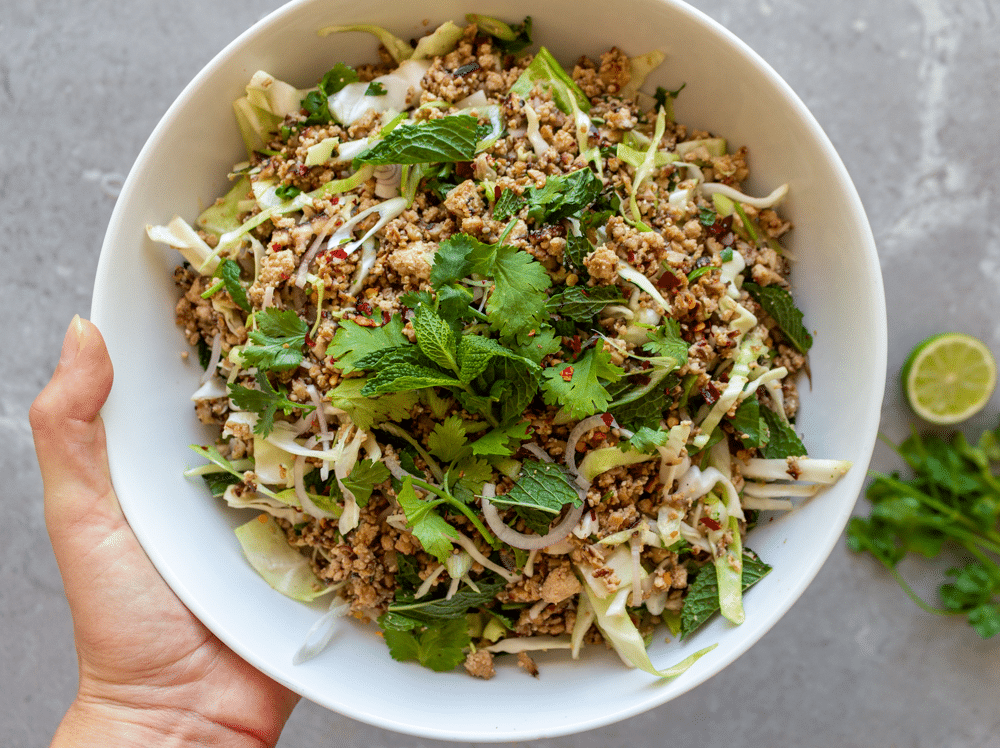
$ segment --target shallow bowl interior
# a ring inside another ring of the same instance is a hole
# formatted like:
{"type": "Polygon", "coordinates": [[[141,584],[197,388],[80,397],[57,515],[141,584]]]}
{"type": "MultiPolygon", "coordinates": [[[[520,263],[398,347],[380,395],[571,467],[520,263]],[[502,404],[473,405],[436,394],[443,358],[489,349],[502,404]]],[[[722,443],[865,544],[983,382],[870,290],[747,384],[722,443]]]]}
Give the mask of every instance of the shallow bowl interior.
{"type": "Polygon", "coordinates": [[[674,0],[622,0],[610,14],[607,4],[566,0],[491,2],[474,6],[452,0],[357,4],[339,0],[299,0],[279,9],[226,47],[185,89],[151,136],[128,177],[111,221],[97,273],[92,314],[107,340],[116,369],[116,383],[104,411],[114,483],[129,521],[162,576],[196,615],[242,657],[307,698],[349,716],[385,728],[429,737],[473,741],[530,740],[598,727],[661,704],[706,680],[741,655],[786,612],[817,572],[840,535],[860,488],[875,440],[885,372],[886,326],[880,273],[871,233],[853,185],[827,138],[794,93],[755,53],[706,16],[674,0]],[[460,671],[438,675],[412,664],[394,662],[373,628],[347,623],[321,657],[296,667],[291,658],[320,609],[292,601],[271,590],[245,562],[231,529],[248,517],[215,504],[199,481],[185,480],[181,471],[198,460],[186,445],[210,442],[214,437],[196,423],[189,398],[200,373],[195,362],[181,358],[187,346],[172,317],[176,294],[170,275],[179,257],[147,240],[143,228],[180,214],[190,220],[225,189],[227,169],[244,157],[231,106],[255,70],[263,69],[302,88],[312,85],[336,62],[360,63],[376,59],[374,38],[359,33],[319,38],[315,30],[331,23],[368,22],[386,26],[401,37],[418,36],[447,18],[459,22],[469,10],[517,21],[531,14],[536,38],[569,65],[581,54],[596,56],[614,44],[633,55],[660,48],[667,57],[645,88],[686,86],[675,105],[678,121],[726,136],[734,147],[749,146],[753,177],[746,189],[762,194],[787,181],[792,189],[784,210],[796,225],[788,245],[796,260],[792,288],[816,341],[811,356],[812,385],[804,383],[799,428],[812,455],[853,460],[855,468],[834,488],[790,514],[771,519],[752,531],[748,544],[775,568],[746,598],[747,623],[737,628],[718,618],[682,645],[657,635],[650,649],[653,662],[662,667],[714,642],[720,645],[681,678],[665,683],[624,667],[611,652],[593,651],[577,662],[542,654],[538,680],[505,665],[491,681],[474,680],[460,671]]]}

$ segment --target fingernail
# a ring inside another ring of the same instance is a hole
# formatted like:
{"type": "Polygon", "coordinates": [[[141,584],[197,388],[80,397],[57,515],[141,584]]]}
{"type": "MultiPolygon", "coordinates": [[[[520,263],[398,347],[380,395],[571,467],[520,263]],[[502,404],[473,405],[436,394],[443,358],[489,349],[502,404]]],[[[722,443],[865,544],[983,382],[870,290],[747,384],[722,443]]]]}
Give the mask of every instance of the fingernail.
{"type": "Polygon", "coordinates": [[[80,315],[75,315],[70,324],[65,336],[59,363],[62,365],[68,365],[75,359],[78,353],[83,339],[84,329],[80,315]]]}

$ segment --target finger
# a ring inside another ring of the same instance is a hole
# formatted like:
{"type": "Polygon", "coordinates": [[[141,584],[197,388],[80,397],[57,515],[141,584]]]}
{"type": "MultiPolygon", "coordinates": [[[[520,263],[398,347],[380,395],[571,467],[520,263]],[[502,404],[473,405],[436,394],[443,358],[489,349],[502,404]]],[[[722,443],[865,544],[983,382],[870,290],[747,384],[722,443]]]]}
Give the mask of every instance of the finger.
{"type": "Polygon", "coordinates": [[[94,527],[106,532],[123,525],[124,521],[113,492],[108,466],[104,428],[99,413],[111,389],[113,378],[113,367],[101,334],[93,324],[76,316],[67,330],[59,363],[50,381],[31,406],[30,419],[44,486],[46,522],[58,557],[69,553],[91,538],[81,537],[74,543],[75,531],[83,527],[94,527]]]}

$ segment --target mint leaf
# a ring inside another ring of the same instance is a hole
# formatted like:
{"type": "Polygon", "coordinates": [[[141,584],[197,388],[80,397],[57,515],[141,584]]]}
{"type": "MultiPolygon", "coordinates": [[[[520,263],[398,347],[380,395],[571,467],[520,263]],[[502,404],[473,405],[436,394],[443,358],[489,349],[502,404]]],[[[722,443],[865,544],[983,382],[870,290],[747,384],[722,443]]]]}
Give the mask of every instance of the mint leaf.
{"type": "Polygon", "coordinates": [[[402,363],[395,363],[382,368],[369,377],[367,382],[361,391],[361,395],[372,396],[392,392],[420,389],[427,387],[442,386],[462,386],[460,381],[437,370],[422,366],[402,363]]]}
{"type": "Polygon", "coordinates": [[[625,299],[616,285],[590,287],[582,286],[568,287],[557,293],[550,296],[546,304],[546,309],[551,313],[578,322],[589,322],[606,306],[610,304],[624,303],[625,299]]]}
{"type": "Polygon", "coordinates": [[[400,490],[397,494],[397,500],[407,519],[407,524],[425,551],[444,563],[451,554],[453,541],[458,537],[458,532],[433,509],[445,500],[423,501],[415,495],[411,478],[406,477],[400,490]]]}
{"type": "Polygon", "coordinates": [[[524,199],[511,189],[507,188],[502,191],[500,196],[494,205],[493,212],[493,219],[499,222],[505,222],[520,210],[525,203],[524,199]]]}
{"type": "Polygon", "coordinates": [[[292,310],[282,310],[269,309],[256,312],[253,316],[258,328],[247,333],[251,343],[244,348],[241,355],[244,364],[274,371],[284,371],[296,368],[303,360],[302,348],[309,326],[292,310]]]}
{"type": "Polygon", "coordinates": [[[388,611],[391,616],[397,616],[396,620],[390,623],[401,623],[400,618],[404,617],[419,625],[430,625],[458,619],[463,621],[467,612],[485,607],[491,604],[497,595],[505,586],[504,581],[491,581],[499,578],[492,575],[477,581],[478,592],[468,587],[462,587],[450,598],[424,598],[416,599],[409,595],[397,595],[395,601],[389,604],[388,611]]]}
{"type": "Polygon", "coordinates": [[[764,407],[759,410],[763,422],[767,430],[767,442],[763,448],[763,456],[768,459],[783,458],[790,456],[803,456],[807,454],[806,449],[791,425],[786,423],[772,410],[768,407],[764,407]]]}
{"type": "Polygon", "coordinates": [[[383,349],[409,345],[409,341],[402,332],[404,325],[401,315],[395,314],[386,325],[375,327],[365,327],[351,320],[341,321],[337,330],[327,349],[327,355],[334,357],[338,368],[345,374],[358,370],[356,363],[367,355],[383,349]]]}
{"type": "Polygon", "coordinates": [[[383,634],[391,655],[397,661],[416,660],[423,666],[437,672],[451,671],[465,659],[464,651],[471,643],[467,623],[462,617],[436,626],[429,626],[420,631],[399,631],[383,626],[383,634]]]}
{"type": "Polygon", "coordinates": [[[768,430],[766,424],[762,419],[760,404],[755,394],[745,399],[739,406],[733,417],[728,419],[739,437],[746,448],[756,448],[762,446],[766,440],[768,430]]]}
{"type": "Polygon", "coordinates": [[[459,368],[456,359],[456,344],[455,335],[451,327],[429,306],[422,304],[417,308],[412,322],[418,345],[423,354],[435,364],[445,369],[450,369],[457,372],[459,368]]]}
{"type": "Polygon", "coordinates": [[[352,68],[343,63],[337,63],[332,69],[325,73],[319,84],[319,89],[326,98],[338,92],[350,83],[359,82],[359,77],[356,71],[352,68]]]}
{"type": "Polygon", "coordinates": [[[332,406],[347,412],[356,426],[364,430],[369,430],[373,425],[387,421],[399,421],[407,418],[419,399],[419,392],[411,390],[385,394],[375,398],[364,396],[361,392],[368,380],[364,378],[343,379],[338,385],[328,392],[328,398],[332,406]]]}
{"type": "Polygon", "coordinates": [[[514,485],[506,494],[497,496],[491,501],[497,506],[517,506],[546,512],[553,515],[558,514],[567,503],[578,507],[583,502],[565,470],[557,464],[532,460],[525,460],[522,466],[522,471],[514,485]]]}
{"type": "Polygon", "coordinates": [[[510,358],[496,358],[489,366],[481,380],[488,389],[492,400],[500,404],[500,423],[508,423],[520,420],[538,390],[539,384],[538,367],[525,360],[510,358]]]}
{"type": "Polygon", "coordinates": [[[450,463],[457,459],[466,449],[466,430],[461,417],[457,415],[451,415],[445,420],[436,424],[428,439],[427,447],[429,452],[446,463],[450,463]]]}
{"type": "Polygon", "coordinates": [[[539,84],[542,89],[550,91],[555,104],[564,114],[572,114],[574,101],[577,108],[584,112],[589,112],[591,104],[584,93],[545,47],[540,47],[533,60],[525,69],[510,90],[510,93],[516,94],[522,98],[527,99],[535,85],[539,84]]]}
{"type": "Polygon", "coordinates": [[[230,398],[238,408],[257,413],[258,419],[253,432],[265,438],[270,434],[274,426],[274,417],[279,407],[286,415],[296,409],[302,409],[307,413],[313,410],[315,406],[302,404],[289,399],[286,391],[273,388],[264,370],[258,369],[256,376],[256,380],[260,389],[251,389],[235,383],[229,385],[230,398]]]}
{"type": "Polygon", "coordinates": [[[380,369],[393,364],[409,364],[432,368],[435,364],[415,345],[408,343],[395,348],[383,348],[366,355],[353,362],[353,366],[360,370],[369,370],[380,369]]]}
{"type": "Polygon", "coordinates": [[[611,408],[609,412],[613,415],[619,424],[631,430],[636,431],[643,427],[658,428],[663,412],[671,402],[666,393],[667,385],[671,380],[676,381],[670,374],[665,382],[642,397],[630,401],[620,406],[611,408]]]}
{"type": "Polygon", "coordinates": [[[796,306],[790,293],[782,287],[774,285],[762,286],[749,282],[744,282],[743,286],[768,315],[772,317],[791,344],[802,353],[806,353],[812,345],[812,337],[802,323],[803,314],[796,306]]]}
{"type": "Polygon", "coordinates": [[[537,368],[534,363],[524,358],[490,338],[472,334],[466,334],[459,340],[458,349],[458,359],[460,378],[463,382],[470,382],[482,375],[496,358],[506,358],[521,362],[529,368],[537,368]]]}
{"type": "Polygon", "coordinates": [[[598,345],[587,350],[576,362],[543,369],[542,389],[545,402],[550,405],[557,405],[563,408],[575,419],[581,419],[593,414],[605,411],[611,401],[604,382],[617,382],[625,373],[620,367],[611,364],[611,353],[598,345]]]}
{"type": "Polygon", "coordinates": [[[359,506],[363,507],[367,505],[374,487],[386,481],[390,476],[389,470],[384,464],[369,460],[359,460],[354,466],[348,475],[342,481],[345,488],[353,494],[359,506]]]}
{"type": "MultiPolygon", "coordinates": [[[[690,585],[681,612],[681,631],[680,638],[684,639],[709,619],[716,611],[720,610],[717,574],[714,564],[709,563],[702,567],[695,579],[690,585]]],[[[742,588],[744,592],[770,572],[771,567],[746,548],[743,553],[742,588]]]]}
{"type": "Polygon", "coordinates": [[[538,225],[554,223],[564,218],[573,216],[595,201],[603,189],[603,181],[586,167],[567,174],[547,177],[545,185],[540,188],[533,186],[526,189],[523,195],[528,207],[527,219],[538,225]]]}
{"type": "Polygon", "coordinates": [[[382,140],[372,145],[353,159],[353,168],[357,169],[362,164],[384,165],[389,164],[410,164],[472,161],[476,154],[476,146],[483,133],[476,117],[465,114],[456,114],[412,124],[404,124],[395,128],[382,140]]]}
{"type": "Polygon", "coordinates": [[[233,301],[239,308],[248,313],[251,313],[251,307],[247,298],[246,292],[240,281],[241,270],[239,265],[233,260],[225,259],[219,265],[216,271],[215,275],[222,280],[228,293],[233,301]]]}

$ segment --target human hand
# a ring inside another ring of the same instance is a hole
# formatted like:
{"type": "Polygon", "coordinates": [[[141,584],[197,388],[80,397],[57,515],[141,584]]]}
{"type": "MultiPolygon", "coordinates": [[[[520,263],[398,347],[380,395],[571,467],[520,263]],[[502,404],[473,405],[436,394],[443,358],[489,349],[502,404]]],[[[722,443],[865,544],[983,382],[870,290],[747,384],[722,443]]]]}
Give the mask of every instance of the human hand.
{"type": "Polygon", "coordinates": [[[299,697],[247,664],[226,647],[185,608],[152,566],[124,518],[111,484],[104,428],[99,412],[111,389],[114,371],[102,337],[94,325],[76,316],[70,325],[55,374],[31,406],[30,419],[44,485],[45,519],[71,610],[79,662],[79,692],[53,739],[53,746],[182,746],[186,745],[273,746],[299,697]]]}

